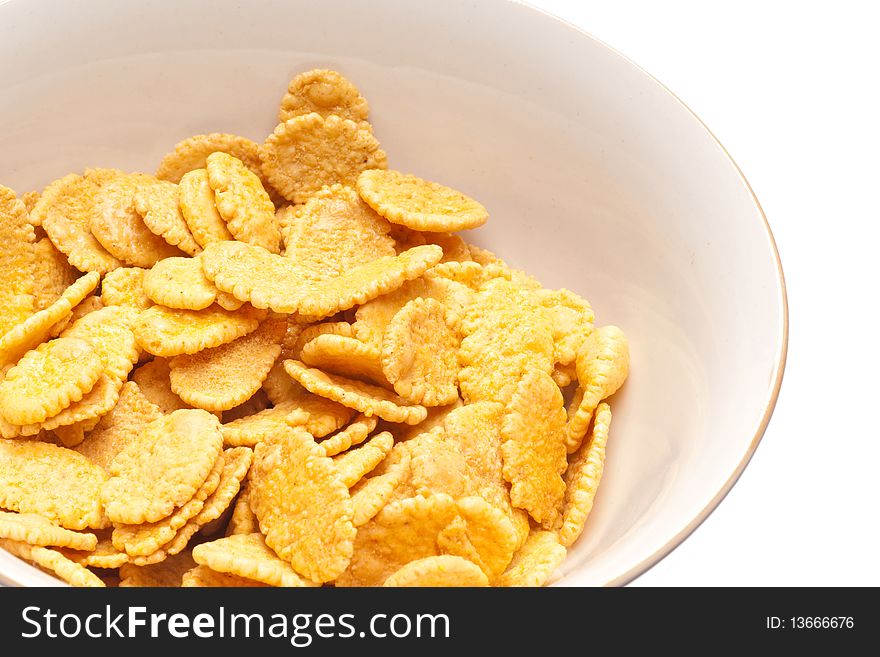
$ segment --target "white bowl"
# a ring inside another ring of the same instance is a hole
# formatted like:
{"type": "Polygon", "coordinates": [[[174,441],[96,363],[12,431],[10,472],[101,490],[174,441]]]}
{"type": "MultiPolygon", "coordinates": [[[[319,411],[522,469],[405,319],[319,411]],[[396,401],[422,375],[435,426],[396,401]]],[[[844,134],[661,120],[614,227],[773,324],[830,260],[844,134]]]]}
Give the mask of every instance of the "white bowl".
{"type": "MultiPolygon", "coordinates": [[[[394,167],[458,187],[486,204],[492,219],[472,237],[549,285],[569,287],[592,301],[598,322],[620,325],[631,339],[632,367],[630,379],[612,401],[614,416],[605,477],[586,530],[563,564],[558,583],[565,585],[617,585],[635,578],[675,547],[714,509],[742,472],[768,423],[781,382],[787,343],[787,308],[781,267],[767,222],[743,175],[709,131],[677,98],[637,66],[587,34],[530,7],[502,0],[374,0],[370,2],[282,0],[121,3],[110,0],[80,0],[76,3],[14,0],[0,4],[0,182],[24,192],[91,165],[152,172],[163,154],[184,136],[214,131],[233,132],[261,141],[274,127],[278,101],[292,75],[316,66],[337,68],[352,79],[371,103],[374,128],[394,167]]],[[[0,580],[42,586],[56,581],[0,550],[0,580]]]]}

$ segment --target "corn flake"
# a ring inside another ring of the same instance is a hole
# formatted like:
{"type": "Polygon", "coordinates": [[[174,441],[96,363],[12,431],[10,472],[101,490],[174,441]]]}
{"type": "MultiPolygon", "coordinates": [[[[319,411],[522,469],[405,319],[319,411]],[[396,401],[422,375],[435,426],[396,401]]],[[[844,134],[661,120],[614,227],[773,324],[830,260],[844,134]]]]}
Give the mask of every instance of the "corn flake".
{"type": "Polygon", "coordinates": [[[350,488],[357,483],[384,460],[394,446],[394,440],[391,434],[387,431],[376,435],[363,445],[355,449],[349,450],[334,458],[334,463],[343,482],[350,488]]]}
{"type": "Polygon", "coordinates": [[[366,100],[349,80],[336,71],[325,69],[315,69],[298,75],[289,83],[288,89],[281,102],[279,113],[279,122],[284,122],[294,117],[315,112],[325,117],[334,115],[357,122],[366,120],[369,112],[369,106],[366,100]]]}
{"type": "Polygon", "coordinates": [[[26,207],[16,196],[12,190],[0,185],[0,238],[4,247],[0,255],[0,273],[3,283],[0,293],[0,307],[4,308],[0,321],[0,335],[31,316],[35,309],[35,295],[38,291],[35,282],[43,283],[36,275],[38,264],[36,248],[33,243],[35,238],[34,230],[30,223],[26,207]]]}
{"type": "Polygon", "coordinates": [[[134,200],[136,211],[141,216],[144,223],[153,234],[162,238],[170,245],[175,247],[187,254],[193,256],[200,252],[201,248],[193,237],[180,210],[178,199],[178,188],[176,184],[165,181],[159,181],[154,184],[141,188],[135,193],[134,200]]]}
{"type": "Polygon", "coordinates": [[[185,551],[169,557],[161,562],[154,565],[140,566],[129,563],[121,566],[119,571],[120,579],[120,587],[181,587],[184,575],[196,566],[189,551],[185,551]]]}
{"type": "Polygon", "coordinates": [[[193,557],[196,562],[217,572],[230,574],[256,581],[272,586],[293,587],[316,586],[299,576],[287,562],[280,559],[266,544],[262,534],[257,532],[248,534],[237,534],[199,545],[193,549],[193,557]]]}
{"type": "Polygon", "coordinates": [[[375,429],[378,422],[377,417],[368,417],[363,414],[359,414],[354,420],[343,429],[322,441],[320,445],[324,450],[326,456],[335,456],[348,449],[352,446],[361,444],[371,432],[375,429]]]}
{"type": "Polygon", "coordinates": [[[304,345],[299,356],[304,363],[312,367],[350,378],[362,380],[382,385],[387,381],[382,369],[380,352],[376,347],[353,338],[329,334],[325,334],[317,337],[304,345]]]}
{"type": "Polygon", "coordinates": [[[200,168],[191,171],[183,175],[179,182],[178,189],[180,210],[193,237],[200,246],[204,248],[211,242],[231,240],[235,239],[230,232],[224,220],[219,213],[215,204],[215,194],[209,183],[206,169],[200,168]]]}
{"type": "Polygon", "coordinates": [[[382,585],[386,587],[486,587],[490,584],[484,572],[475,564],[468,560],[457,556],[446,555],[428,557],[410,562],[388,577],[382,585]]]}
{"type": "Polygon", "coordinates": [[[144,274],[142,284],[144,292],[151,301],[169,308],[189,310],[200,310],[210,307],[217,299],[218,290],[204,275],[200,257],[169,257],[159,262],[144,274]]]}
{"type": "Polygon", "coordinates": [[[505,587],[539,587],[544,585],[564,559],[566,555],[566,549],[560,543],[555,533],[547,531],[533,531],[525,543],[517,552],[508,568],[494,584],[505,587]]]}
{"type": "Polygon", "coordinates": [[[151,301],[142,288],[143,278],[147,270],[135,267],[127,268],[122,267],[109,272],[104,278],[101,285],[101,300],[105,306],[128,306],[140,310],[145,310],[153,305],[151,301]]]}
{"type": "Polygon", "coordinates": [[[228,343],[255,330],[265,316],[265,312],[246,306],[236,311],[227,311],[215,305],[200,311],[172,309],[161,306],[154,306],[142,312],[135,323],[134,332],[137,341],[145,351],[158,356],[169,357],[184,354],[191,354],[228,343]]]}
{"type": "Polygon", "coordinates": [[[79,550],[93,550],[97,545],[97,537],[92,533],[82,533],[59,527],[43,516],[31,513],[13,513],[0,511],[0,538],[23,542],[31,545],[63,547],[79,550]]]}
{"type": "Polygon", "coordinates": [[[72,561],[56,550],[7,539],[0,539],[0,546],[16,556],[31,562],[54,573],[61,579],[74,586],[83,587],[105,587],[103,581],[86,568],[72,561]]]}
{"type": "Polygon", "coordinates": [[[136,369],[132,375],[132,380],[139,388],[139,396],[158,410],[160,414],[167,414],[182,409],[191,408],[174,393],[170,384],[170,368],[166,359],[156,358],[136,369]]]}
{"type": "Polygon", "coordinates": [[[103,365],[104,374],[121,382],[125,380],[134,365],[138,360],[140,353],[132,328],[138,316],[137,310],[126,306],[111,306],[94,310],[76,321],[61,334],[61,338],[76,338],[84,340],[92,344],[103,365]]]}

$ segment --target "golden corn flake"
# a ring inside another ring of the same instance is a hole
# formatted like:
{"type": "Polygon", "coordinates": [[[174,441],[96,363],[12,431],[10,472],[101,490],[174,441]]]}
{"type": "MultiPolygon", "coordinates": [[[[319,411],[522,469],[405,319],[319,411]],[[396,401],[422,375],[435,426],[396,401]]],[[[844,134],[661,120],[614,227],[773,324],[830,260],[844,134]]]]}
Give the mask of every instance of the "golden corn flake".
{"type": "Polygon", "coordinates": [[[325,117],[315,112],[291,118],[279,124],[265,142],[263,169],[271,184],[287,199],[295,203],[305,203],[309,196],[324,187],[339,183],[353,187],[360,172],[369,169],[383,169],[387,167],[387,156],[373,135],[370,125],[364,122],[356,122],[333,115],[325,117]]]}
{"type": "Polygon", "coordinates": [[[288,360],[283,364],[287,373],[312,393],[326,398],[363,413],[368,416],[376,415],[390,422],[417,424],[426,418],[427,412],[423,406],[410,404],[405,400],[386,390],[370,384],[325,373],[308,367],[300,361],[288,360]]]}
{"type": "Polygon", "coordinates": [[[224,424],[236,420],[254,415],[270,407],[271,403],[265,392],[261,388],[246,401],[229,410],[223,411],[221,420],[224,424]]]}
{"type": "Polygon", "coordinates": [[[114,458],[109,470],[111,477],[102,488],[101,496],[107,515],[113,522],[131,524],[157,521],[169,515],[193,496],[211,472],[222,447],[222,437],[216,417],[204,411],[183,409],[162,417],[150,423],[114,458]]]}
{"type": "Polygon", "coordinates": [[[161,414],[166,414],[174,411],[191,407],[176,395],[171,388],[170,381],[170,368],[166,359],[156,358],[136,369],[132,375],[132,381],[138,385],[140,394],[145,400],[156,407],[161,414]]]}
{"type": "MultiPolygon", "coordinates": [[[[95,426],[99,418],[111,410],[118,401],[123,380],[102,375],[89,392],[84,395],[80,400],[71,404],[59,413],[47,419],[41,425],[44,430],[54,430],[75,425],[79,425],[81,429],[90,430],[95,426]],[[91,421],[91,425],[87,424],[91,421]]],[[[75,444],[79,444],[84,436],[80,435],[75,444]]],[[[61,440],[67,446],[71,446],[70,441],[61,440]]]]}
{"type": "Polygon", "coordinates": [[[249,484],[245,483],[242,487],[234,505],[230,519],[226,531],[227,536],[239,534],[247,534],[259,532],[259,523],[249,504],[249,484]]]}
{"type": "Polygon", "coordinates": [[[104,307],[100,297],[94,295],[90,295],[72,309],[62,320],[58,322],[51,328],[49,333],[50,337],[59,337],[67,328],[80,319],[91,313],[104,307]]]}
{"type": "Polygon", "coordinates": [[[41,279],[36,277],[37,269],[37,255],[35,251],[33,226],[29,223],[27,209],[11,189],[0,185],[0,238],[4,247],[0,253],[0,275],[4,284],[0,288],[0,308],[4,308],[0,320],[0,335],[26,319],[39,307],[35,308],[35,295],[42,284],[41,279]]]}
{"type": "Polygon", "coordinates": [[[19,425],[42,422],[60,412],[72,403],[78,401],[95,385],[103,372],[103,364],[94,347],[86,341],[73,338],[58,338],[40,346],[24,355],[18,363],[8,371],[0,386],[0,413],[7,422],[19,425]]]}
{"type": "Polygon", "coordinates": [[[394,446],[394,440],[391,434],[387,431],[376,435],[363,445],[345,452],[334,458],[334,463],[343,482],[350,488],[382,462],[394,446]]]}
{"type": "Polygon", "coordinates": [[[265,312],[248,306],[236,311],[227,311],[215,305],[199,311],[172,309],[161,306],[154,306],[141,313],[134,325],[135,338],[144,350],[158,356],[169,357],[184,354],[192,354],[230,342],[255,330],[265,316],[265,312]]]}
{"type": "Polygon", "coordinates": [[[93,345],[104,366],[104,374],[124,382],[139,357],[140,353],[132,328],[138,316],[137,310],[126,306],[112,306],[98,309],[76,321],[62,333],[62,338],[76,338],[84,340],[93,345]]]}
{"type": "Polygon", "coordinates": [[[129,563],[121,566],[119,571],[121,587],[181,587],[184,575],[196,566],[189,551],[183,551],[175,555],[170,556],[161,562],[154,565],[140,566],[129,563]]]}
{"type": "Polygon", "coordinates": [[[41,310],[47,307],[57,300],[69,286],[73,284],[79,275],[78,271],[69,264],[65,255],[58,251],[48,238],[44,237],[33,245],[35,256],[34,283],[34,310],[41,310]]]}
{"type": "Polygon", "coordinates": [[[56,324],[70,314],[71,310],[85,298],[97,285],[101,276],[95,271],[81,277],[72,285],[65,290],[61,297],[48,307],[33,314],[0,337],[0,367],[17,362],[24,353],[35,348],[45,341],[56,324]]]}
{"type": "Polygon", "coordinates": [[[193,549],[193,557],[196,562],[210,568],[214,571],[233,575],[261,582],[270,586],[295,587],[316,586],[299,576],[286,561],[281,560],[266,544],[262,534],[257,532],[248,534],[237,534],[199,545],[193,549]]]}
{"type": "Polygon", "coordinates": [[[13,513],[0,511],[0,538],[8,539],[38,546],[48,546],[65,547],[80,550],[93,550],[97,545],[97,537],[92,533],[83,533],[72,531],[56,525],[43,516],[31,513],[13,513]]]}
{"type": "Polygon", "coordinates": [[[65,254],[72,265],[81,271],[92,271],[106,273],[124,264],[110,254],[91,233],[90,223],[95,211],[96,201],[101,188],[121,175],[118,171],[103,169],[85,171],[84,176],[71,174],[52,183],[44,190],[32,213],[38,223],[43,226],[48,236],[58,250],[65,254]]]}
{"type": "Polygon", "coordinates": [[[277,435],[272,444],[262,443],[257,446],[253,468],[250,477],[250,504],[258,519],[267,543],[281,559],[290,562],[296,572],[313,582],[331,581],[346,569],[351,558],[356,531],[352,523],[353,509],[347,485],[341,480],[333,462],[305,431],[289,428],[282,434],[277,435]]]}
{"type": "Polygon", "coordinates": [[[101,283],[101,300],[105,306],[128,306],[143,311],[153,305],[143,289],[142,284],[146,269],[134,267],[128,268],[121,267],[106,274],[101,283]]]}
{"type": "Polygon", "coordinates": [[[509,567],[495,582],[496,586],[511,587],[539,587],[544,585],[566,556],[566,549],[559,541],[555,533],[546,531],[533,531],[525,543],[515,554],[509,567]]]}
{"type": "Polygon", "coordinates": [[[357,122],[367,120],[369,109],[368,103],[351,81],[336,71],[325,69],[315,69],[297,75],[289,84],[287,92],[281,102],[279,113],[279,121],[283,123],[289,119],[314,112],[324,116],[334,115],[357,122]]]}
{"type": "Polygon", "coordinates": [[[495,254],[491,251],[473,244],[468,243],[467,246],[472,260],[483,266],[494,264],[504,264],[502,260],[495,254]]]}
{"type": "Polygon", "coordinates": [[[133,441],[146,425],[161,416],[162,411],[144,396],[136,382],[130,381],[124,384],[120,392],[118,401],[111,411],[104,415],[82,443],[76,445],[76,450],[90,461],[107,471],[115,456],[127,445],[133,441]]]}
{"type": "Polygon", "coordinates": [[[537,293],[539,302],[545,309],[550,320],[554,339],[554,358],[557,363],[565,365],[573,363],[580,347],[593,331],[593,325],[594,315],[591,307],[587,301],[566,289],[558,290],[541,290],[537,293]]]}
{"type": "Polygon", "coordinates": [[[207,157],[206,169],[209,183],[215,194],[216,209],[225,222],[229,231],[237,240],[262,247],[273,253],[280,253],[281,236],[275,221],[275,208],[268,194],[263,187],[259,178],[238,159],[223,152],[215,152],[207,157]]]}
{"type": "Polygon", "coordinates": [[[79,530],[89,527],[100,528],[108,524],[100,503],[100,490],[106,478],[103,470],[75,452],[55,445],[38,441],[0,440],[0,508],[18,512],[39,514],[68,529],[79,530]]]}
{"type": "Polygon", "coordinates": [[[433,299],[418,298],[408,303],[394,317],[384,330],[381,357],[382,372],[399,395],[411,402],[431,406],[440,406],[450,404],[458,398],[457,378],[459,337],[454,319],[439,302],[433,299]]]}
{"type": "Polygon", "coordinates": [[[354,338],[328,334],[317,337],[303,346],[299,357],[306,365],[351,378],[375,383],[381,385],[387,381],[382,369],[380,351],[375,347],[354,338]]]}
{"type": "Polygon", "coordinates": [[[281,344],[286,328],[286,321],[282,319],[268,318],[254,331],[229,343],[191,355],[176,356],[169,361],[171,388],[181,399],[195,407],[211,411],[221,411],[230,409],[245,401],[258,391],[281,350],[281,344]]]}
{"type": "Polygon", "coordinates": [[[194,239],[180,211],[177,185],[166,181],[159,181],[154,184],[140,188],[135,194],[134,199],[136,211],[142,218],[144,223],[153,234],[162,238],[170,245],[175,247],[187,254],[193,256],[200,252],[201,248],[194,239]]]}
{"type": "Polygon", "coordinates": [[[90,218],[89,226],[92,234],[103,247],[112,255],[128,265],[147,268],[164,258],[181,254],[179,250],[151,231],[144,222],[135,205],[135,196],[140,190],[158,183],[152,175],[136,174],[121,174],[103,186],[97,194],[93,213],[90,218]]]}
{"type": "Polygon", "coordinates": [[[209,184],[207,170],[201,167],[183,175],[179,182],[178,189],[180,210],[196,242],[204,249],[210,242],[231,240],[235,239],[229,231],[228,227],[216,208],[214,191],[209,184]]]}
{"type": "MultiPolygon", "coordinates": [[[[370,521],[392,498],[410,476],[411,455],[407,449],[399,449],[396,453],[392,449],[392,454],[377,468],[371,476],[362,479],[349,489],[354,509],[353,523],[355,527],[359,527],[370,521]],[[383,465],[383,470],[379,472],[383,465]]],[[[410,496],[401,491],[401,499],[410,496]]]]}
{"type": "Polygon", "coordinates": [[[382,167],[363,171],[357,179],[357,190],[366,203],[390,222],[403,225],[411,229],[423,231],[448,232],[479,227],[488,220],[488,213],[483,205],[460,192],[443,185],[382,167]]]}
{"type": "Polygon", "coordinates": [[[392,574],[411,561],[440,554],[437,542],[438,535],[457,517],[456,504],[450,496],[442,494],[427,497],[417,496],[393,502],[384,507],[373,519],[358,528],[351,563],[336,581],[336,586],[380,586],[392,574]]]}
{"type": "Polygon", "coordinates": [[[151,301],[169,308],[195,310],[200,310],[210,307],[216,300],[218,291],[204,275],[200,257],[169,257],[159,262],[144,274],[142,284],[145,293],[151,301]]]}
{"type": "Polygon", "coordinates": [[[550,322],[543,308],[536,304],[530,293],[521,289],[511,281],[496,279],[484,285],[476,300],[468,309],[462,324],[463,337],[459,354],[459,384],[464,400],[469,403],[482,400],[506,403],[511,397],[518,382],[527,370],[536,369],[549,374],[553,367],[554,344],[550,322]]]}
{"type": "Polygon", "coordinates": [[[226,573],[221,573],[202,565],[198,565],[183,574],[181,583],[178,586],[187,587],[219,587],[228,588],[233,587],[237,588],[242,587],[267,587],[268,585],[262,583],[254,580],[226,573]]]}
{"type": "Polygon", "coordinates": [[[333,278],[342,274],[352,267],[367,263],[380,257],[396,255],[394,239],[388,234],[392,226],[363,202],[352,188],[338,184],[315,193],[304,205],[292,207],[288,212],[293,215],[285,234],[286,256],[292,258],[301,266],[313,272],[321,279],[333,278]]]}
{"type": "Polygon", "coordinates": [[[564,438],[566,418],[563,399],[559,389],[548,375],[538,370],[530,370],[522,378],[508,406],[502,425],[502,438],[503,476],[511,484],[510,495],[513,506],[527,510],[535,521],[551,528],[556,520],[565,492],[565,485],[561,476],[567,465],[564,438]]]}
{"type": "Polygon", "coordinates": [[[343,429],[322,441],[320,445],[324,450],[326,456],[335,456],[348,449],[352,446],[361,444],[371,432],[375,429],[378,422],[377,417],[368,417],[363,414],[359,414],[354,420],[343,429]]]}
{"type": "Polygon", "coordinates": [[[287,358],[298,358],[306,344],[321,336],[330,335],[345,337],[350,338],[354,337],[353,326],[347,322],[342,321],[340,322],[327,322],[310,325],[300,329],[300,330],[289,349],[283,350],[283,353],[287,352],[287,358]]]}
{"type": "Polygon", "coordinates": [[[599,402],[615,393],[621,386],[627,377],[629,369],[629,346],[625,335],[617,326],[604,326],[595,330],[582,346],[577,356],[577,371],[579,387],[570,407],[569,418],[565,433],[565,443],[569,453],[577,451],[586,433],[594,410],[599,402]]]}
{"type": "Polygon", "coordinates": [[[262,146],[246,138],[236,135],[220,133],[197,135],[183,140],[176,145],[173,151],[164,157],[155,175],[160,179],[179,184],[185,173],[198,169],[205,169],[208,156],[215,152],[226,153],[242,161],[246,167],[260,178],[264,187],[278,204],[283,200],[271,186],[263,173],[263,163],[262,146]]]}
{"type": "Polygon", "coordinates": [[[572,456],[564,476],[566,488],[561,521],[561,525],[558,529],[559,541],[564,547],[569,547],[575,542],[582,532],[593,506],[594,499],[603,475],[606,447],[612,417],[610,407],[605,403],[600,403],[597,409],[590,441],[579,448],[572,456]]]}
{"type": "Polygon", "coordinates": [[[74,586],[81,587],[105,587],[102,580],[86,568],[67,558],[58,551],[48,548],[30,545],[25,543],[7,539],[0,539],[0,546],[16,556],[31,562],[54,573],[61,579],[74,586]]]}
{"type": "Polygon", "coordinates": [[[110,539],[108,530],[103,530],[95,547],[89,550],[62,549],[61,552],[65,557],[78,564],[85,567],[112,569],[118,568],[128,562],[129,558],[127,554],[116,549],[110,539]]]}
{"type": "Polygon", "coordinates": [[[438,535],[438,542],[441,552],[460,556],[476,563],[488,576],[491,581],[502,573],[509,563],[520,542],[516,527],[508,515],[479,496],[470,496],[457,500],[456,506],[459,517],[438,535]]]}
{"type": "Polygon", "coordinates": [[[488,587],[489,583],[487,576],[477,565],[466,559],[456,556],[446,555],[428,557],[410,562],[388,577],[382,585],[386,587],[488,587]]]}
{"type": "Polygon", "coordinates": [[[207,498],[217,490],[225,463],[225,455],[221,452],[208,476],[190,500],[175,509],[172,514],[156,522],[133,525],[117,524],[112,533],[112,543],[118,549],[132,556],[141,556],[150,555],[172,540],[186,523],[201,511],[207,498]]]}

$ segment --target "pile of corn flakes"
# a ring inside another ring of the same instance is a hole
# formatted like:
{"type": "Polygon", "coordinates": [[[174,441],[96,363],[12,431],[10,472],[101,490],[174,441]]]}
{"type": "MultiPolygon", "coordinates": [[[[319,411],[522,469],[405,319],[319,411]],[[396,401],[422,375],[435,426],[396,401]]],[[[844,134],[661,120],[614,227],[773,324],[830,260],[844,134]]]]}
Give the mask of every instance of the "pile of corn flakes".
{"type": "Polygon", "coordinates": [[[391,169],[368,120],[369,104],[351,82],[335,71],[314,70],[295,77],[282,101],[278,126],[262,145],[232,134],[199,135],[180,142],[161,162],[155,175],[95,168],[54,181],[41,193],[17,194],[0,186],[0,304],[0,547],[76,586],[538,586],[547,582],[585,526],[602,473],[611,415],[606,399],[622,385],[629,367],[627,339],[616,326],[595,327],[590,303],[566,289],[551,290],[455,233],[483,225],[489,216],[482,204],[451,188],[391,169]]]}

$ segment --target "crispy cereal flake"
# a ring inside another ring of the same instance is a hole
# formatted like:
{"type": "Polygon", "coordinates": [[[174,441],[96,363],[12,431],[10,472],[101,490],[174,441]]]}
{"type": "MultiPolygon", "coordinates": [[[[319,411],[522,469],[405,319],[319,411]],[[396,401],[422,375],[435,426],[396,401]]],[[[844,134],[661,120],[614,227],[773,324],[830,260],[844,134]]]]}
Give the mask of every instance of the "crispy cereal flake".
{"type": "Polygon", "coordinates": [[[316,586],[312,583],[300,577],[287,562],[279,558],[266,544],[262,534],[257,532],[248,534],[237,534],[199,545],[193,549],[193,557],[197,563],[204,565],[217,572],[225,573],[264,583],[270,586],[295,587],[316,586]]]}
{"type": "Polygon", "coordinates": [[[160,412],[166,414],[180,409],[191,408],[174,393],[170,385],[170,368],[166,359],[162,358],[156,358],[135,369],[131,380],[139,386],[140,395],[160,412]]]}
{"type": "Polygon", "coordinates": [[[179,183],[178,188],[180,210],[194,238],[199,245],[204,248],[211,242],[231,240],[235,239],[229,231],[226,223],[217,210],[214,191],[209,184],[207,170],[200,168],[184,174],[179,183]]]}
{"type": "Polygon", "coordinates": [[[193,310],[200,310],[210,307],[217,299],[218,289],[204,276],[200,257],[169,257],[159,262],[144,274],[142,284],[145,293],[151,301],[169,308],[193,310]]]}
{"type": "Polygon", "coordinates": [[[371,382],[380,385],[387,384],[387,380],[382,370],[380,352],[376,347],[353,338],[330,334],[324,334],[317,337],[304,345],[299,356],[304,363],[312,367],[350,378],[371,382]]]}
{"type": "Polygon", "coordinates": [[[343,482],[350,488],[357,483],[383,461],[390,452],[394,445],[394,439],[390,432],[386,431],[376,435],[363,445],[345,452],[334,458],[334,463],[343,482]]]}
{"type": "Polygon", "coordinates": [[[166,241],[170,245],[175,247],[187,254],[193,256],[200,252],[201,248],[194,239],[181,213],[178,201],[178,188],[176,184],[165,181],[158,181],[157,183],[141,188],[135,193],[134,200],[136,210],[149,230],[166,241]]]}
{"type": "Polygon", "coordinates": [[[322,441],[320,445],[324,450],[326,456],[335,456],[348,449],[352,446],[361,444],[366,438],[376,427],[378,420],[375,416],[369,418],[363,414],[359,414],[354,420],[343,429],[322,441]]]}
{"type": "Polygon", "coordinates": [[[11,189],[0,185],[0,240],[4,246],[0,254],[0,275],[4,284],[0,288],[0,306],[3,310],[0,320],[0,335],[31,315],[35,309],[35,295],[43,284],[42,280],[35,277],[38,266],[34,230],[30,223],[27,209],[11,189]]]}
{"type": "Polygon", "coordinates": [[[170,556],[161,562],[154,565],[139,566],[128,563],[120,567],[120,587],[178,587],[182,585],[182,579],[186,573],[196,566],[189,551],[183,551],[173,556],[170,556]]]}
{"type": "Polygon", "coordinates": [[[247,305],[236,311],[227,311],[215,305],[200,311],[173,309],[162,306],[154,306],[141,313],[134,325],[134,333],[137,341],[145,351],[158,356],[170,357],[182,354],[192,354],[230,342],[255,330],[266,313],[247,305]]]}
{"type": "Polygon", "coordinates": [[[144,310],[153,305],[151,300],[147,297],[143,289],[142,284],[146,269],[134,267],[128,268],[121,267],[112,271],[105,276],[101,285],[101,300],[105,306],[129,306],[139,310],[144,310]]]}
{"type": "Polygon", "coordinates": [[[92,533],[83,533],[69,530],[54,524],[44,516],[31,513],[15,513],[0,511],[0,538],[8,539],[38,546],[46,546],[65,547],[78,550],[93,550],[97,545],[97,537],[92,533]]]}
{"type": "Polygon", "coordinates": [[[489,586],[488,578],[478,566],[470,561],[461,557],[449,555],[440,555],[427,557],[410,562],[388,577],[382,585],[386,587],[485,587],[489,586]]]}
{"type": "Polygon", "coordinates": [[[104,587],[105,585],[103,581],[86,568],[72,561],[56,550],[7,539],[0,539],[0,546],[16,556],[31,562],[54,573],[61,579],[74,586],[81,587],[104,587]]]}
{"type": "Polygon", "coordinates": [[[325,69],[315,69],[297,75],[289,84],[288,89],[281,102],[279,113],[279,121],[284,122],[294,117],[315,112],[325,117],[334,115],[357,122],[367,120],[369,109],[368,103],[351,81],[336,71],[325,69]]]}
{"type": "Polygon", "coordinates": [[[102,362],[104,374],[121,382],[125,380],[134,365],[138,360],[140,353],[132,328],[138,316],[138,310],[127,306],[111,306],[101,308],[89,313],[76,321],[61,334],[61,338],[76,338],[84,340],[92,345],[102,362]]]}
{"type": "MultiPolygon", "coordinates": [[[[33,245],[35,258],[34,275],[34,310],[43,310],[59,299],[65,290],[76,281],[80,273],[69,264],[65,255],[58,251],[48,238],[44,237],[33,245]]],[[[9,307],[11,312],[12,305],[3,305],[9,307]]],[[[9,277],[3,279],[9,281],[9,277]]]]}
{"type": "Polygon", "coordinates": [[[539,587],[544,585],[566,556],[566,549],[560,543],[555,533],[547,531],[533,531],[525,543],[517,552],[508,568],[495,583],[499,586],[510,587],[539,587]]]}
{"type": "Polygon", "coordinates": [[[225,588],[234,587],[267,587],[268,585],[262,583],[254,580],[226,573],[221,573],[202,565],[198,565],[183,574],[181,587],[221,587],[225,588]]]}

